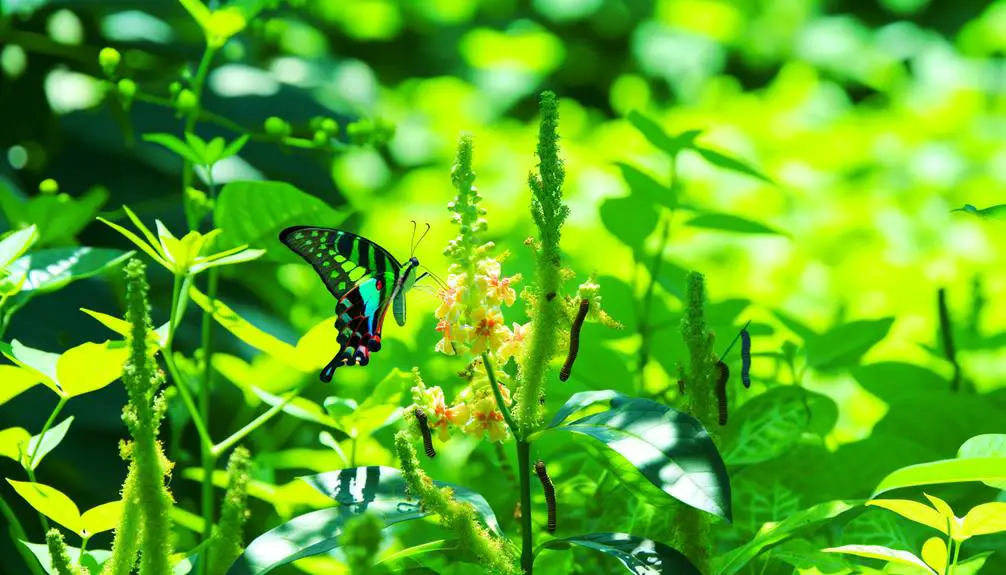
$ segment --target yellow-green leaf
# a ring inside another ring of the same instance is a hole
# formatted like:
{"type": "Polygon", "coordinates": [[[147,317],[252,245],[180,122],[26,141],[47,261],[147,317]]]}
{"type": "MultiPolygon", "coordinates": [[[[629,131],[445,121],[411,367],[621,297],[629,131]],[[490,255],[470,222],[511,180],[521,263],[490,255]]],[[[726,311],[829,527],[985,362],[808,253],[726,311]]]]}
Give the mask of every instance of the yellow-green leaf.
{"type": "Polygon", "coordinates": [[[922,503],[910,500],[888,499],[868,500],[867,505],[879,507],[892,511],[914,522],[934,528],[947,535],[947,521],[939,512],[928,506],[922,503]]]}
{"type": "Polygon", "coordinates": [[[934,570],[938,573],[943,573],[946,569],[948,558],[948,551],[947,546],[944,540],[938,537],[932,537],[925,542],[922,549],[922,559],[934,570]]]}
{"type": "Polygon", "coordinates": [[[78,508],[70,498],[58,490],[50,486],[38,483],[24,482],[6,479],[20,496],[37,511],[54,521],[76,533],[80,532],[81,517],[78,508]]]}
{"type": "Polygon", "coordinates": [[[9,458],[16,461],[20,461],[24,447],[30,440],[31,436],[29,432],[23,428],[19,427],[6,428],[0,431],[0,456],[9,458]]]}
{"type": "MultiPolygon", "coordinates": [[[[131,330],[131,324],[123,319],[107,314],[84,308],[80,308],[81,311],[95,319],[109,329],[125,338],[129,337],[131,330]]],[[[166,323],[152,331],[148,333],[148,341],[159,348],[163,348],[166,345],[167,333],[170,327],[169,323],[166,323]]]]}
{"type": "Polygon", "coordinates": [[[37,384],[41,379],[40,375],[29,369],[14,365],[0,365],[0,405],[2,405],[16,396],[37,384]]]}
{"type": "Polygon", "coordinates": [[[179,0],[183,7],[185,8],[201,27],[205,28],[208,24],[211,12],[200,0],[179,0]]]}
{"type": "MultiPolygon", "coordinates": [[[[960,541],[965,539],[961,528],[962,524],[960,519],[956,517],[951,507],[941,498],[924,493],[941,516],[944,523],[949,526],[950,532],[950,536],[954,539],[960,541]]],[[[942,532],[946,533],[946,529],[942,532]]]]}
{"type": "Polygon", "coordinates": [[[338,335],[338,331],[335,327],[335,318],[331,317],[320,321],[301,337],[295,348],[299,361],[298,366],[304,371],[316,371],[325,366],[330,360],[333,353],[333,343],[338,335]]]}
{"type": "Polygon", "coordinates": [[[83,536],[86,532],[87,536],[114,529],[118,524],[122,511],[123,502],[120,500],[99,505],[84,512],[80,519],[80,524],[83,536]]]}
{"type": "Polygon", "coordinates": [[[15,339],[8,345],[0,342],[0,348],[5,356],[19,366],[33,372],[38,376],[38,380],[58,394],[61,393],[56,383],[56,365],[59,355],[51,352],[47,352],[26,346],[15,339]]]}
{"type": "Polygon", "coordinates": [[[88,342],[68,350],[60,356],[56,366],[57,380],[65,395],[70,398],[103,388],[120,377],[129,352],[124,342],[107,341],[100,344],[88,342]]]}
{"type": "Polygon", "coordinates": [[[10,233],[0,241],[0,271],[4,270],[8,265],[19,258],[38,240],[39,236],[37,227],[33,224],[27,228],[10,233]]]}
{"type": "Polygon", "coordinates": [[[976,506],[969,511],[963,520],[962,532],[965,538],[969,537],[1006,531],[1006,502],[993,502],[976,506]]]}
{"type": "Polygon", "coordinates": [[[298,354],[295,347],[259,329],[244,319],[218,299],[213,301],[212,307],[207,296],[194,287],[191,287],[189,292],[192,300],[205,311],[211,313],[218,323],[245,343],[256,349],[274,356],[292,366],[299,367],[300,365],[298,354]]]}
{"type": "Polygon", "coordinates": [[[243,30],[247,24],[245,17],[237,10],[225,8],[225,9],[214,11],[210,16],[208,24],[205,29],[209,43],[215,47],[221,46],[231,37],[243,30]]]}
{"type": "Polygon", "coordinates": [[[36,469],[46,455],[55,449],[62,441],[66,435],[70,426],[73,422],[74,416],[69,416],[58,424],[51,427],[43,434],[39,434],[32,437],[26,446],[22,454],[21,464],[27,469],[30,465],[31,470],[36,469]],[[34,455],[34,460],[29,463],[29,459],[34,455]]]}
{"type": "Polygon", "coordinates": [[[924,561],[908,551],[897,550],[877,545],[846,545],[844,546],[824,549],[823,552],[836,553],[842,553],[862,557],[882,560],[897,564],[915,566],[923,569],[928,573],[938,575],[924,561]]]}

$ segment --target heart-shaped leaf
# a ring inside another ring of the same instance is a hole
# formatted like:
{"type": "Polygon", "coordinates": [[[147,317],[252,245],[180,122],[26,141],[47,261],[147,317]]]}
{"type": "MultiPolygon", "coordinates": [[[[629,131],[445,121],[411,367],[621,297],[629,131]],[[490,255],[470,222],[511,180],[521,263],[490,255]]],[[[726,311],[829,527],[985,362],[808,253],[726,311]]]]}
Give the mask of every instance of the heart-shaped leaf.
{"type": "Polygon", "coordinates": [[[620,561],[630,573],[654,575],[701,575],[697,568],[680,552],[660,542],[624,533],[591,533],[563,539],[553,539],[539,546],[535,551],[535,555],[545,550],[565,550],[574,545],[596,550],[614,557],[620,561]]]}
{"type": "MultiPolygon", "coordinates": [[[[593,439],[594,452],[627,486],[648,493],[655,487],[664,494],[692,506],[727,519],[731,518],[730,486],[725,466],[708,433],[694,417],[653,401],[629,397],[612,391],[575,393],[559,411],[550,425],[549,431],[567,432],[593,439]],[[598,402],[607,402],[609,408],[565,424],[568,415],[598,402]]],[[[667,503],[666,497],[662,497],[651,503],[667,503]]]]}

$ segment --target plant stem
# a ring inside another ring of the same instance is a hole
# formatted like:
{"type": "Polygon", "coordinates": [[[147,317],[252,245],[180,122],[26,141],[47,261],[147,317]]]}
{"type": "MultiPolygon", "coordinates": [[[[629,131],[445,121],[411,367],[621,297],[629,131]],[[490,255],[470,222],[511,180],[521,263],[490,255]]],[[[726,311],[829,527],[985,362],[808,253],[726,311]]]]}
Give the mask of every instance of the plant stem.
{"type": "Polygon", "coordinates": [[[36,558],[19,542],[28,540],[22,526],[17,517],[13,512],[1,495],[0,498],[0,513],[5,517],[8,522],[8,531],[14,546],[19,552],[34,575],[43,575],[42,571],[36,558]]]}
{"type": "Polygon", "coordinates": [[[498,407],[512,433],[516,438],[519,431],[511,415],[509,410],[504,401],[487,352],[482,352],[483,363],[498,407]]]}
{"type": "Polygon", "coordinates": [[[958,561],[960,549],[962,542],[956,542],[954,549],[952,562],[948,568],[948,575],[954,575],[958,561]]]}
{"type": "Polygon", "coordinates": [[[660,244],[655,253],[653,263],[649,271],[650,278],[643,299],[643,304],[640,310],[637,324],[642,339],[639,352],[638,372],[640,392],[645,388],[645,379],[644,372],[649,359],[652,342],[652,327],[649,323],[654,290],[663,260],[663,253],[668,241],[670,230],[671,220],[673,216],[673,211],[671,216],[665,220],[662,228],[660,244]]]}
{"type": "Polygon", "coordinates": [[[213,443],[205,424],[187,386],[182,379],[173,357],[173,344],[176,330],[183,314],[184,306],[181,301],[187,300],[189,277],[183,278],[176,274],[174,281],[168,334],[162,354],[169,373],[190,416],[200,438],[202,446],[212,448],[213,443]]]}
{"type": "Polygon", "coordinates": [[[532,513],[530,487],[530,445],[527,441],[517,440],[517,470],[520,480],[522,541],[521,564],[524,575],[533,575],[533,540],[531,522],[532,513]]]}
{"type": "Polygon", "coordinates": [[[68,400],[67,396],[61,396],[59,401],[51,413],[44,425],[39,435],[39,439],[29,457],[26,468],[33,472],[36,458],[45,436],[56,418],[63,408],[68,400]]]}
{"type": "Polygon", "coordinates": [[[953,375],[951,381],[951,391],[956,392],[960,391],[961,383],[961,368],[956,355],[956,350],[953,337],[953,330],[952,323],[946,301],[946,289],[941,287],[938,291],[938,309],[941,337],[941,342],[946,359],[950,362],[953,368],[953,375]]]}
{"type": "MultiPolygon", "coordinates": [[[[199,389],[199,412],[205,426],[209,425],[212,364],[211,366],[213,327],[212,313],[204,312],[202,319],[202,345],[203,371],[201,385],[199,389]]],[[[204,473],[202,488],[202,515],[205,526],[212,526],[214,518],[212,474],[216,463],[216,458],[213,447],[204,443],[202,447],[202,465],[204,473]]],[[[212,310],[215,301],[218,287],[218,268],[211,268],[208,272],[207,296],[212,310]]],[[[206,562],[202,562],[201,572],[205,573],[206,562]]],[[[204,539],[208,538],[210,529],[204,535],[204,539]]]]}
{"type": "Polygon", "coordinates": [[[213,446],[211,451],[214,457],[218,457],[231,447],[264,424],[277,414],[292,401],[299,396],[301,392],[310,382],[302,384],[290,393],[282,402],[278,403],[218,444],[213,446]]]}

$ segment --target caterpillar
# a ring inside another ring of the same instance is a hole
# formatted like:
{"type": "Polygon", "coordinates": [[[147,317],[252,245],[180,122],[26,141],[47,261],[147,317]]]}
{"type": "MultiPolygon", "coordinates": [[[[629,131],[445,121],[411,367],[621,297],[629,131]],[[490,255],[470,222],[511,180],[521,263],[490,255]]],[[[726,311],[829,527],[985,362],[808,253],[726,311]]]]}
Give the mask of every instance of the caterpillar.
{"type": "Polygon", "coordinates": [[[588,312],[589,308],[589,299],[581,299],[577,314],[571,326],[569,350],[566,360],[560,371],[559,379],[564,382],[569,379],[573,364],[578,354],[580,330],[588,312]]]}
{"type": "Polygon", "coordinates": [[[726,388],[727,382],[729,378],[729,369],[726,363],[722,361],[718,361],[716,365],[717,373],[717,381],[715,391],[719,408],[719,425],[726,425],[728,417],[728,412],[726,388]]]}
{"type": "Polygon", "coordinates": [[[750,335],[746,328],[743,328],[740,334],[741,342],[741,356],[742,360],[741,375],[742,382],[745,388],[750,388],[751,382],[750,378],[751,358],[751,342],[750,335]]]}
{"type": "Polygon", "coordinates": [[[435,458],[436,452],[433,446],[431,434],[428,424],[428,419],[425,413],[422,409],[417,407],[414,412],[423,438],[424,447],[426,455],[430,458],[435,458]]]}
{"type": "Polygon", "coordinates": [[[535,471],[542,484],[548,511],[547,527],[546,528],[548,533],[554,533],[556,529],[556,503],[554,486],[546,471],[545,463],[540,459],[535,462],[535,471]]]}

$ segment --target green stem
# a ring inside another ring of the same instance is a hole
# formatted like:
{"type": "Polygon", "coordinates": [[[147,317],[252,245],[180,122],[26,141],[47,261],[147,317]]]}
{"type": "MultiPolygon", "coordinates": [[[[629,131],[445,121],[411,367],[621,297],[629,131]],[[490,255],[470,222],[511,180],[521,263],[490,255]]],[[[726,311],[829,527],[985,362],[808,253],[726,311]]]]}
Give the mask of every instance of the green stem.
{"type": "Polygon", "coordinates": [[[516,438],[519,431],[504,401],[487,352],[482,352],[483,363],[498,407],[512,433],[516,438]]]}
{"type": "Polygon", "coordinates": [[[532,513],[530,487],[530,476],[531,472],[530,461],[530,445],[527,441],[517,440],[517,469],[520,479],[522,543],[521,564],[524,575],[532,575],[533,569],[533,538],[531,521],[532,513]]]}
{"type": "MultiPolygon", "coordinates": [[[[962,543],[958,541],[954,547],[953,558],[951,563],[948,568],[948,575],[954,575],[958,561],[960,549],[962,543]]],[[[953,546],[953,542],[951,538],[952,544],[953,546]]]]}
{"type": "Polygon", "coordinates": [[[303,384],[291,392],[282,402],[278,403],[218,444],[212,447],[212,456],[218,457],[235,444],[270,420],[272,418],[283,410],[283,408],[300,395],[301,391],[310,383],[310,379],[307,383],[303,384]]]}
{"type": "MultiPolygon", "coordinates": [[[[204,312],[202,319],[202,346],[203,368],[202,381],[199,390],[199,412],[205,425],[209,425],[212,365],[211,366],[213,327],[212,313],[204,312]]],[[[204,473],[202,488],[202,515],[205,526],[213,526],[214,516],[212,475],[216,461],[213,447],[202,444],[202,465],[204,473]]],[[[208,272],[207,298],[211,309],[214,305],[218,287],[218,268],[211,268],[208,272]]],[[[206,573],[205,568],[206,562],[202,562],[201,572],[206,573]]],[[[209,537],[209,530],[204,535],[204,539],[209,537]]]]}
{"type": "Polygon", "coordinates": [[[80,553],[78,557],[78,565],[81,565],[80,561],[83,559],[90,537],[91,536],[83,536],[80,548],[80,553]]]}
{"type": "Polygon", "coordinates": [[[728,354],[736,343],[740,337],[741,333],[746,330],[750,323],[750,319],[737,333],[733,339],[721,355],[719,356],[720,360],[724,361],[728,354]]]}
{"type": "Polygon", "coordinates": [[[22,526],[17,517],[13,512],[1,495],[0,497],[0,512],[6,519],[9,525],[8,531],[14,546],[19,552],[34,575],[43,575],[40,565],[34,556],[20,541],[28,541],[27,536],[22,526]]]}
{"type": "Polygon", "coordinates": [[[172,348],[176,331],[185,307],[183,302],[187,301],[188,287],[191,278],[187,275],[184,279],[180,276],[176,275],[174,279],[173,291],[169,324],[169,331],[162,354],[165,364],[179,394],[197,430],[203,448],[212,448],[213,443],[206,426],[188,388],[184,382],[174,361],[172,348]]]}
{"type": "Polygon", "coordinates": [[[63,408],[68,400],[68,396],[61,396],[59,401],[51,413],[44,425],[39,435],[39,439],[31,453],[27,465],[27,469],[33,471],[36,458],[45,436],[56,418],[63,408]]]}

